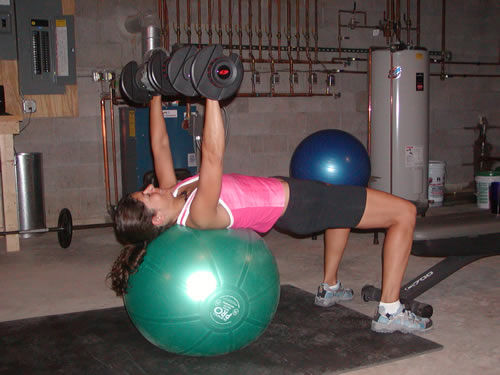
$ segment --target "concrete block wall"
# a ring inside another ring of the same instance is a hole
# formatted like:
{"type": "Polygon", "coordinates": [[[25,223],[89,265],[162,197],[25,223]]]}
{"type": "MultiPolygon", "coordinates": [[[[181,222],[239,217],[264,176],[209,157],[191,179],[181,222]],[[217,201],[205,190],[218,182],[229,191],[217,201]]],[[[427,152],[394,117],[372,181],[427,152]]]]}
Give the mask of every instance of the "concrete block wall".
{"type": "MultiPolygon", "coordinates": [[[[76,0],[76,32],[79,118],[32,119],[27,128],[14,140],[18,152],[44,152],[45,194],[48,226],[56,222],[59,210],[65,206],[72,210],[75,222],[101,222],[108,219],[104,181],[103,155],[100,122],[100,97],[109,90],[108,84],[91,81],[92,72],[106,70],[118,73],[129,60],[141,61],[141,35],[127,33],[124,24],[126,17],[157,8],[157,1],[111,0],[76,0]]],[[[338,73],[333,91],[341,97],[323,96],[288,98],[236,98],[227,105],[231,128],[225,161],[225,171],[261,175],[287,175],[291,154],[299,142],[314,131],[326,128],[337,128],[350,132],[366,144],[368,87],[366,74],[338,73]]],[[[430,158],[447,162],[447,185],[452,189],[464,187],[473,180],[472,167],[463,165],[472,161],[472,146],[477,133],[462,128],[475,125],[480,115],[487,117],[491,125],[500,125],[500,79],[479,77],[441,79],[433,75],[430,79],[430,158]]],[[[498,62],[500,39],[498,28],[500,5],[496,0],[473,1],[457,0],[446,4],[446,49],[452,52],[454,61],[498,62]]],[[[338,47],[337,18],[339,9],[352,10],[353,2],[349,0],[319,0],[319,46],[324,47],[338,47]]],[[[432,51],[441,50],[441,1],[421,0],[421,45],[432,51]]],[[[382,33],[374,35],[373,30],[343,28],[342,48],[365,48],[387,45],[382,33]]],[[[377,25],[382,18],[386,0],[357,1],[357,10],[367,12],[367,25],[377,25]]],[[[448,65],[445,72],[456,74],[500,74],[499,66],[448,65]]],[[[281,76],[276,92],[289,92],[288,65],[275,65],[281,76]]],[[[256,64],[261,74],[261,84],[256,86],[256,92],[269,92],[269,66],[256,64]]],[[[299,73],[299,82],[295,92],[307,92],[307,65],[295,65],[299,73]]],[[[329,65],[327,69],[340,69],[366,72],[366,63],[362,61],[345,65],[329,65]]],[[[500,154],[500,132],[491,129],[489,140],[494,146],[494,153],[500,154]]],[[[312,89],[316,93],[326,92],[325,74],[318,73],[318,84],[312,89]]],[[[250,74],[247,73],[240,92],[251,92],[250,74]]],[[[168,0],[170,21],[175,21],[175,0],[168,0]]],[[[431,64],[431,73],[440,73],[440,64],[431,64]]],[[[286,9],[282,2],[282,28],[286,23],[286,9]]],[[[263,16],[267,21],[267,0],[262,2],[263,16]]],[[[248,12],[248,2],[243,0],[243,20],[248,12]]],[[[412,21],[415,26],[415,1],[412,1],[412,21]]],[[[237,8],[233,3],[233,22],[237,22],[237,8]]],[[[192,7],[194,23],[197,7],[195,3],[192,7]]],[[[293,11],[292,24],[295,34],[295,20],[293,11]]],[[[244,34],[244,44],[248,44],[248,36],[244,34]]],[[[254,9],[254,24],[258,21],[254,9]]],[[[254,32],[253,44],[258,42],[254,32]]],[[[172,42],[175,35],[171,26],[172,42]]],[[[198,40],[193,33],[193,43],[198,40]]],[[[283,34],[282,44],[287,42],[283,34]]],[[[114,120],[118,121],[118,109],[114,120]]]]}

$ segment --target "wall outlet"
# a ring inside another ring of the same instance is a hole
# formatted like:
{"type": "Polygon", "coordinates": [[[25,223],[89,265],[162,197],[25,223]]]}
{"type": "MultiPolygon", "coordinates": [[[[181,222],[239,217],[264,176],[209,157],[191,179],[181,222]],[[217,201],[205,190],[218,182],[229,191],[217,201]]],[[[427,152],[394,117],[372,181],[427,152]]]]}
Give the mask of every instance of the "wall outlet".
{"type": "Polygon", "coordinates": [[[35,100],[30,99],[27,99],[23,100],[23,109],[24,113],[32,113],[36,112],[36,108],[37,109],[35,100]]]}
{"type": "Polygon", "coordinates": [[[114,71],[94,71],[93,70],[92,75],[93,82],[104,81],[109,81],[114,80],[116,76],[114,71]]]}

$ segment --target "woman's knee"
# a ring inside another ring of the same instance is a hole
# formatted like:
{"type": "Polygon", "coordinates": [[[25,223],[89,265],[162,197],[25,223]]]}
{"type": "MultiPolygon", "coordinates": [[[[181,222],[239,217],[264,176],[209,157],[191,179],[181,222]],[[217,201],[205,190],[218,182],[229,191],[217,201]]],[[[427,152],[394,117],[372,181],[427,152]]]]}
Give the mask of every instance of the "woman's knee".
{"type": "Polygon", "coordinates": [[[376,227],[381,228],[388,228],[394,225],[403,226],[412,229],[414,228],[416,220],[416,206],[411,202],[399,197],[383,192],[371,189],[367,189],[367,200],[364,214],[358,227],[361,228],[372,228],[376,227]]]}
{"type": "Polygon", "coordinates": [[[412,230],[414,229],[416,223],[416,219],[417,211],[415,205],[409,201],[403,199],[399,199],[397,211],[398,213],[395,219],[395,224],[402,225],[412,230]]]}

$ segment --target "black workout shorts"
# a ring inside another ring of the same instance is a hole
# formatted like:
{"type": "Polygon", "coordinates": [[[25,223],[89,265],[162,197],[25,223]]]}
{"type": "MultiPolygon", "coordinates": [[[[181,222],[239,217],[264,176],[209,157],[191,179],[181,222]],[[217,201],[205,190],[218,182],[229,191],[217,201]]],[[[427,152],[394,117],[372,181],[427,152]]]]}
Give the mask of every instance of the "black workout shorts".
{"type": "Polygon", "coordinates": [[[359,223],[366,207],[366,187],[343,185],[333,185],[316,181],[295,179],[284,177],[278,177],[288,183],[290,192],[289,203],[283,216],[275,223],[275,227],[279,230],[299,235],[308,235],[321,232],[329,228],[355,228],[359,223]]]}

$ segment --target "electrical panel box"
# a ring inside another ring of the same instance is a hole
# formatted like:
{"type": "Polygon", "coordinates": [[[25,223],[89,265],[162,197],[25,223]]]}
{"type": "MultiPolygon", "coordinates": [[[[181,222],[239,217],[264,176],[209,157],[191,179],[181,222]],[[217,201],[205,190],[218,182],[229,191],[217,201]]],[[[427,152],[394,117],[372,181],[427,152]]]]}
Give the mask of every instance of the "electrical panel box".
{"type": "MultiPolygon", "coordinates": [[[[145,174],[154,170],[149,134],[149,108],[119,107],[120,131],[121,172],[122,178],[122,194],[125,195],[143,188],[145,174]]],[[[175,172],[179,179],[193,175],[197,173],[197,158],[191,125],[187,126],[185,121],[186,111],[186,106],[168,106],[163,108],[165,123],[169,137],[175,172]]],[[[195,107],[191,105],[191,114],[197,113],[195,107]]]]}
{"type": "Polygon", "coordinates": [[[16,17],[18,52],[18,62],[20,90],[22,94],[64,94],[66,85],[76,83],[75,43],[74,38],[74,16],[62,16],[61,0],[16,0],[16,17]]]}
{"type": "Polygon", "coordinates": [[[15,21],[13,2],[13,0],[1,0],[0,3],[0,60],[17,60],[16,44],[15,21]]]}

